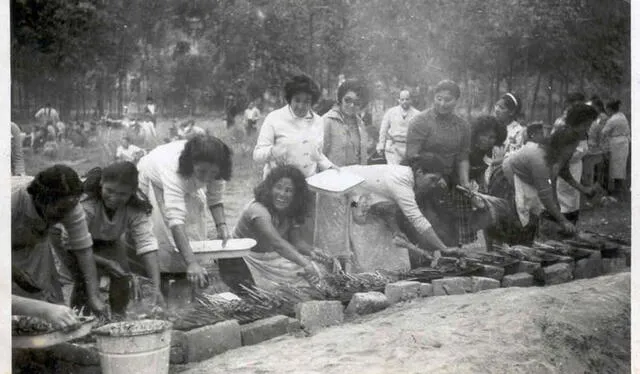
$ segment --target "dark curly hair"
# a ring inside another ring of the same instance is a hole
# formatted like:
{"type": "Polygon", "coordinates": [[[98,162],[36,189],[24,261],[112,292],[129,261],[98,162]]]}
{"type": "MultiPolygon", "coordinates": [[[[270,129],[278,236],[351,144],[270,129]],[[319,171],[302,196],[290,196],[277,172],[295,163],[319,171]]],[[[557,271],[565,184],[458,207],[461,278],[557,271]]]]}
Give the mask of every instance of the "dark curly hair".
{"type": "Polygon", "coordinates": [[[126,161],[124,162],[116,162],[104,168],[96,167],[88,171],[86,177],[83,187],[85,194],[91,198],[102,200],[101,191],[103,182],[116,182],[133,187],[135,192],[126,205],[150,215],[152,211],[152,206],[147,197],[143,192],[138,189],[138,171],[134,163],[126,161]]]}
{"type": "Polygon", "coordinates": [[[254,188],[254,195],[255,201],[265,206],[272,215],[277,213],[273,204],[273,196],[272,191],[275,184],[283,178],[290,178],[294,186],[294,196],[290,205],[284,213],[285,216],[293,218],[296,223],[303,224],[309,208],[308,204],[310,197],[310,192],[304,174],[297,168],[291,165],[283,165],[272,169],[265,179],[258,185],[254,188]]]}
{"type": "Polygon", "coordinates": [[[288,104],[290,104],[292,99],[295,94],[300,93],[306,93],[311,95],[312,105],[315,105],[318,101],[321,95],[321,92],[318,85],[309,77],[305,75],[298,75],[293,77],[285,83],[284,88],[285,99],[288,104]]]}
{"type": "Polygon", "coordinates": [[[198,135],[187,141],[179,159],[178,173],[187,179],[193,175],[193,167],[196,162],[208,162],[217,165],[220,169],[217,179],[230,180],[232,172],[232,152],[228,146],[218,138],[210,135],[198,135]]]}
{"type": "Polygon", "coordinates": [[[343,98],[349,91],[356,93],[358,96],[362,106],[366,106],[369,101],[369,91],[365,84],[358,80],[351,79],[344,82],[339,86],[337,94],[337,99],[338,103],[341,103],[343,98]]]}
{"type": "Polygon", "coordinates": [[[565,147],[572,144],[577,146],[581,138],[579,133],[568,127],[561,127],[543,141],[545,142],[541,145],[546,149],[546,163],[550,166],[556,163],[559,159],[562,152],[565,147]]]}
{"type": "Polygon", "coordinates": [[[611,112],[615,113],[619,111],[621,105],[621,101],[619,100],[612,100],[607,103],[606,108],[610,110],[611,112]]]}
{"type": "Polygon", "coordinates": [[[27,191],[37,203],[49,204],[68,197],[77,197],[81,196],[83,192],[82,183],[78,175],[75,170],[68,166],[60,164],[57,164],[39,172],[27,187],[27,191]]]}
{"type": "Polygon", "coordinates": [[[583,103],[579,103],[572,106],[567,113],[566,120],[567,126],[574,128],[579,126],[586,122],[592,122],[598,118],[598,114],[597,110],[593,107],[589,105],[583,103]]]}
{"type": "Polygon", "coordinates": [[[495,116],[488,115],[484,115],[476,118],[472,121],[472,125],[471,144],[475,144],[479,135],[488,133],[488,132],[492,131],[495,133],[496,137],[494,145],[498,145],[503,144],[506,138],[507,134],[506,128],[500,124],[495,116]]]}

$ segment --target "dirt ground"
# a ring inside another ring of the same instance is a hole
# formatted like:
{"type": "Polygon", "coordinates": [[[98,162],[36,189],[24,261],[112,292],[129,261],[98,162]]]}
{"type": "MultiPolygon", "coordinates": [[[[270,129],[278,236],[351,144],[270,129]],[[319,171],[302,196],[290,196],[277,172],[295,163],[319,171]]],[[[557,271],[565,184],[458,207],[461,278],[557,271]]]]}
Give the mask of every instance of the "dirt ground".
{"type": "MultiPolygon", "coordinates": [[[[282,337],[259,345],[234,350],[200,363],[172,367],[172,372],[205,373],[218,372],[241,373],[467,373],[614,373],[630,371],[630,275],[625,273],[545,288],[501,289],[471,295],[428,298],[392,307],[382,312],[322,331],[309,338],[282,337]]],[[[261,168],[253,164],[251,157],[256,135],[246,136],[242,131],[225,129],[221,119],[197,119],[197,124],[227,142],[234,151],[234,176],[227,186],[225,203],[228,224],[235,224],[242,208],[251,198],[253,187],[261,180],[261,168]]],[[[631,205],[628,201],[606,205],[595,204],[582,210],[579,228],[630,239],[631,225],[631,205]]],[[[26,158],[27,172],[32,175],[42,168],[58,162],[70,163],[82,174],[94,166],[106,165],[111,159],[95,144],[87,149],[67,151],[63,159],[53,160],[28,154],[26,158]]],[[[159,134],[166,134],[170,122],[166,120],[158,123],[159,134]]],[[[110,134],[116,140],[121,134],[110,134]]]]}
{"type": "Polygon", "coordinates": [[[238,374],[243,373],[537,373],[630,373],[630,272],[543,288],[497,289],[474,294],[420,299],[394,306],[379,313],[321,331],[309,338],[282,337],[254,346],[243,347],[202,362],[173,369],[191,374],[219,372],[238,374]]]}

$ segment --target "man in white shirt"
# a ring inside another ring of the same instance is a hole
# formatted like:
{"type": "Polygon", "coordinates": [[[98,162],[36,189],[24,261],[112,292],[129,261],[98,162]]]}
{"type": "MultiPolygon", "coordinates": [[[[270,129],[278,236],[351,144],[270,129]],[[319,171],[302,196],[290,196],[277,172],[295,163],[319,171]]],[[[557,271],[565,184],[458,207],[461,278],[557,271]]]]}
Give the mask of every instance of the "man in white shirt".
{"type": "Polygon", "coordinates": [[[49,123],[57,124],[60,120],[58,112],[53,108],[51,107],[50,103],[46,103],[45,106],[36,112],[35,117],[40,123],[42,125],[47,126],[48,122],[49,123]]]}
{"type": "Polygon", "coordinates": [[[411,96],[409,90],[401,90],[399,97],[399,105],[392,108],[387,111],[384,116],[380,127],[379,136],[379,140],[376,149],[378,153],[384,152],[388,164],[399,164],[404,159],[406,151],[406,139],[409,121],[420,112],[411,105],[411,96]]]}

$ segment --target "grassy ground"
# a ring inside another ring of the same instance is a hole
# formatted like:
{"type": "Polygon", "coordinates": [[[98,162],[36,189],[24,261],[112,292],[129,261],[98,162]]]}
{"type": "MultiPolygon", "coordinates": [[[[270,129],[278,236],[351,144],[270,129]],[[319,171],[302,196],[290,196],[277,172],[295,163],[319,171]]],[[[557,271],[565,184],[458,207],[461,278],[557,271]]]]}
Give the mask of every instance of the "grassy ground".
{"type": "MultiPolygon", "coordinates": [[[[252,160],[252,151],[255,144],[257,135],[247,136],[240,127],[243,127],[241,121],[237,121],[235,129],[227,130],[221,116],[214,116],[209,118],[200,118],[196,120],[196,124],[226,142],[234,152],[233,159],[234,168],[232,179],[227,185],[225,196],[225,206],[228,218],[228,222],[231,226],[236,222],[243,206],[251,199],[253,188],[261,179],[261,167],[254,164],[252,160]]],[[[49,157],[42,154],[33,154],[30,149],[25,149],[26,170],[28,175],[35,175],[38,171],[58,163],[63,163],[73,167],[78,173],[83,174],[93,167],[107,165],[114,160],[117,145],[124,134],[124,130],[100,130],[98,135],[95,139],[91,139],[89,146],[85,148],[73,147],[69,144],[63,144],[58,147],[58,154],[54,157],[49,157]]],[[[159,119],[157,125],[158,136],[162,139],[167,136],[173,119],[159,119]]]]}

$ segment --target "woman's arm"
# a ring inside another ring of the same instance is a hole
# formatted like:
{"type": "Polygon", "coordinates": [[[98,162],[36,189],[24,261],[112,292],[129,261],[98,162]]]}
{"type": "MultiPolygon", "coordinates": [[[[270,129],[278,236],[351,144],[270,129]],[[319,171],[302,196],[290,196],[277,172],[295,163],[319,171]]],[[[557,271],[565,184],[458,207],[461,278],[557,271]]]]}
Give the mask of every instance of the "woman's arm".
{"type": "Polygon", "coordinates": [[[458,162],[458,178],[460,185],[465,186],[469,186],[470,182],[469,181],[469,172],[470,166],[468,156],[467,154],[465,157],[458,162]]]}
{"type": "Polygon", "coordinates": [[[230,237],[230,233],[227,225],[225,215],[224,206],[221,202],[214,205],[209,206],[210,211],[214,220],[219,238],[223,240],[223,247],[226,245],[227,241],[230,237]]]}
{"type": "Polygon", "coordinates": [[[79,268],[83,276],[83,280],[87,291],[89,304],[93,311],[97,313],[103,313],[106,307],[100,297],[97,271],[96,264],[93,253],[92,247],[80,250],[74,250],[73,253],[77,259],[79,268]]]}
{"type": "Polygon", "coordinates": [[[65,327],[73,325],[78,322],[77,318],[73,311],[68,307],[64,305],[54,304],[39,300],[24,297],[16,295],[12,295],[12,315],[20,315],[37,317],[45,320],[57,326],[65,327]]]}
{"type": "Polygon", "coordinates": [[[576,189],[582,193],[588,195],[592,193],[592,189],[584,186],[580,183],[576,181],[571,172],[567,163],[560,169],[559,176],[564,180],[572,187],[576,189]]]}
{"type": "Polygon", "coordinates": [[[311,265],[311,261],[304,257],[294,246],[281,236],[268,218],[264,217],[256,217],[254,220],[254,227],[258,234],[260,241],[266,242],[266,247],[272,248],[280,255],[288,260],[293,262],[302,267],[306,267],[311,265]]]}
{"type": "Polygon", "coordinates": [[[305,241],[301,234],[299,227],[293,227],[290,231],[289,235],[290,239],[290,243],[296,248],[297,248],[299,252],[306,256],[311,256],[314,250],[314,247],[305,241]]]}

